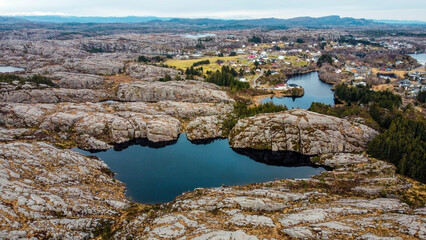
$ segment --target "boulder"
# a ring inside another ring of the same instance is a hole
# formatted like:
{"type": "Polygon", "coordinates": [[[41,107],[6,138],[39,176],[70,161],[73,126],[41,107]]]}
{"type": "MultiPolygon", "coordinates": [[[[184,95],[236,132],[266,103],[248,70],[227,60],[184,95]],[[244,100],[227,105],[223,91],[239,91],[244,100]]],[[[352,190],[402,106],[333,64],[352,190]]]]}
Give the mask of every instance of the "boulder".
{"type": "Polygon", "coordinates": [[[314,155],[328,153],[347,153],[364,151],[368,143],[379,133],[367,126],[357,123],[352,123],[346,120],[312,112],[305,110],[297,109],[278,113],[265,114],[243,119],[238,122],[231,132],[229,140],[230,144],[233,148],[249,148],[261,150],[284,151],[293,151],[308,155],[314,155]]]}

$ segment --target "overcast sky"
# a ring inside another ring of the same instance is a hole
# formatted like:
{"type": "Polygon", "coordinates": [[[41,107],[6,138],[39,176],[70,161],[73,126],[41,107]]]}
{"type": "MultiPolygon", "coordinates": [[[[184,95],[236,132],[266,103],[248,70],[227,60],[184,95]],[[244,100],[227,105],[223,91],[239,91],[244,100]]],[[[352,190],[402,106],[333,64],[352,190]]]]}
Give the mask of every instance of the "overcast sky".
{"type": "Polygon", "coordinates": [[[339,15],[345,17],[376,19],[419,20],[426,21],[426,0],[350,0],[232,0],[136,0],[0,0],[0,15],[62,15],[85,16],[145,16],[198,18],[202,17],[215,18],[239,19],[273,17],[280,18],[289,18],[303,16],[309,16],[316,17],[330,15],[339,15]]]}

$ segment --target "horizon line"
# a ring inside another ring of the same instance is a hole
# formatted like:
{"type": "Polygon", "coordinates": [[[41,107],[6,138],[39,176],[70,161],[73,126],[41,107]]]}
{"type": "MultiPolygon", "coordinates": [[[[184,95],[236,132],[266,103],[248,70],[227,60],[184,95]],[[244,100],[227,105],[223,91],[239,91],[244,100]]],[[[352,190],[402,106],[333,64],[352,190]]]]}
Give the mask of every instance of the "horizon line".
{"type": "Polygon", "coordinates": [[[379,21],[390,21],[413,22],[426,22],[426,20],[410,19],[411,20],[403,19],[384,19],[362,18],[342,16],[337,14],[326,15],[317,17],[307,15],[288,18],[282,18],[271,16],[273,17],[249,18],[224,18],[211,16],[201,17],[174,17],[170,16],[166,17],[161,17],[153,15],[131,15],[115,16],[109,15],[111,16],[87,15],[75,15],[60,13],[32,13],[34,14],[28,13],[0,13],[0,17],[13,17],[17,18],[22,17],[56,17],[71,18],[69,17],[78,18],[129,18],[133,17],[138,18],[148,18],[171,19],[201,19],[224,20],[245,20],[268,19],[274,19],[287,20],[291,19],[307,17],[312,18],[320,18],[333,16],[337,16],[341,18],[349,18],[370,20],[379,21]]]}

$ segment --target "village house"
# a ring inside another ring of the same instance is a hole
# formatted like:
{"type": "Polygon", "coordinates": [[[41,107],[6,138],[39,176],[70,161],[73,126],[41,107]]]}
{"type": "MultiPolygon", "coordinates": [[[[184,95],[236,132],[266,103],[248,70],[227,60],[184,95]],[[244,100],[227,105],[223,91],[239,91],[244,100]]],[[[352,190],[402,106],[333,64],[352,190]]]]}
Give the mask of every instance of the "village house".
{"type": "Polygon", "coordinates": [[[289,90],[295,88],[302,88],[301,86],[294,84],[289,84],[281,83],[283,84],[279,84],[275,85],[273,89],[276,90],[289,90]]]}
{"type": "MultiPolygon", "coordinates": [[[[346,70],[349,72],[353,73],[356,80],[363,80],[367,78],[371,73],[371,72],[368,68],[364,66],[360,67],[352,67],[346,66],[346,70]]],[[[351,65],[354,65],[354,63],[351,63],[351,65]]]]}

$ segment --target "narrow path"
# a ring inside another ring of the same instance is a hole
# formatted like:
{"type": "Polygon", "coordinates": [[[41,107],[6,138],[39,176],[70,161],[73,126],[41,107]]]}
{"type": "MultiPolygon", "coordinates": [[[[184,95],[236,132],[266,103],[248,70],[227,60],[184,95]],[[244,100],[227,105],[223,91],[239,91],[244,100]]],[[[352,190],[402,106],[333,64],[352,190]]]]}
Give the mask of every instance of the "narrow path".
{"type": "Polygon", "coordinates": [[[253,81],[253,87],[261,85],[258,83],[256,83],[258,79],[262,76],[263,76],[264,71],[262,68],[261,71],[260,75],[256,77],[253,81]]]}

